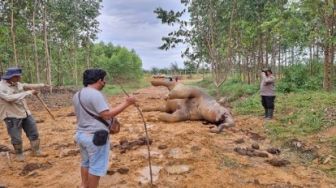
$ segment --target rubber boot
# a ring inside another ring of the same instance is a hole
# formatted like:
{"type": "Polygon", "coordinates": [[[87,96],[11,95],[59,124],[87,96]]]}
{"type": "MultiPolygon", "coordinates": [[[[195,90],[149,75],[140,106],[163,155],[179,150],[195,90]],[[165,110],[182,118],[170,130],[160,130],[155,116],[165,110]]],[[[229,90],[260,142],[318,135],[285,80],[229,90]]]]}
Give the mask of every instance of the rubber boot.
{"type": "Polygon", "coordinates": [[[269,120],[273,118],[273,109],[267,109],[267,114],[266,112],[267,116],[266,114],[266,119],[269,120]]]}
{"type": "Polygon", "coordinates": [[[24,161],[23,148],[22,144],[13,144],[14,150],[15,150],[16,160],[19,161],[24,161]]]}
{"type": "Polygon", "coordinates": [[[40,141],[38,138],[37,140],[31,141],[30,141],[32,153],[33,156],[40,157],[45,157],[48,155],[42,154],[42,153],[40,149],[40,141]]]}
{"type": "Polygon", "coordinates": [[[268,118],[271,119],[273,118],[273,115],[274,109],[268,109],[268,118]]]}

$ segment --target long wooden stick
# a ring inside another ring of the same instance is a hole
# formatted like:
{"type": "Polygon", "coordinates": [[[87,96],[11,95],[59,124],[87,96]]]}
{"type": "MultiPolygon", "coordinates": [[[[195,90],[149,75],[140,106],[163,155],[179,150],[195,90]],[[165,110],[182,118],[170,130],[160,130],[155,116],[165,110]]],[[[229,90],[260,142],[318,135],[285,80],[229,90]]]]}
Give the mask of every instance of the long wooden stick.
{"type": "MultiPolygon", "coordinates": [[[[135,106],[139,113],[141,117],[144,124],[144,126],[146,137],[146,142],[148,154],[149,169],[150,173],[150,181],[152,188],[153,186],[152,169],[151,160],[149,139],[147,128],[147,125],[143,115],[142,111],[138,105],[137,104],[133,105],[135,106]]],[[[114,80],[119,85],[121,89],[124,93],[125,95],[129,97],[129,94],[125,91],[123,87],[118,81],[114,80]]]]}
{"type": "Polygon", "coordinates": [[[36,96],[38,99],[42,104],[52,118],[54,120],[56,120],[54,116],[51,112],[50,110],[42,99],[39,95],[36,95],[36,96]]]}

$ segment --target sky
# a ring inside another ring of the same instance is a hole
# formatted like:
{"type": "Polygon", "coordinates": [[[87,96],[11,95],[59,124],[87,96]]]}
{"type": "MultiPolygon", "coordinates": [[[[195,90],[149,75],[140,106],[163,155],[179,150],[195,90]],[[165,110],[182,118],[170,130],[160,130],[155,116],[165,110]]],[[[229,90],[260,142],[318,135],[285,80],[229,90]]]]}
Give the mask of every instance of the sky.
{"type": "Polygon", "coordinates": [[[181,57],[181,53],[184,49],[181,45],[176,48],[165,51],[157,48],[163,44],[161,38],[168,35],[167,34],[175,29],[171,27],[163,24],[162,25],[161,20],[157,19],[153,11],[157,8],[160,7],[166,10],[182,10],[183,8],[179,0],[103,0],[103,6],[100,12],[101,14],[98,18],[100,25],[100,31],[97,42],[102,41],[106,43],[110,42],[114,45],[119,45],[130,49],[134,49],[141,59],[143,65],[143,69],[149,70],[153,67],[162,68],[169,68],[172,63],[177,63],[180,69],[183,67],[183,60],[181,57]]]}

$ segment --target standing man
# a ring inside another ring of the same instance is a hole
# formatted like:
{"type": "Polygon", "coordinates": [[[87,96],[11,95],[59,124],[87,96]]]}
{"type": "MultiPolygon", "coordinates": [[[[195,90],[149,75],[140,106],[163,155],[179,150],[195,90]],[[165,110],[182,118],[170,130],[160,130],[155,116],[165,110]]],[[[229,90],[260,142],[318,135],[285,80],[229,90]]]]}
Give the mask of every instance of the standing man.
{"type": "Polygon", "coordinates": [[[275,94],[275,79],[270,68],[267,68],[262,70],[261,77],[260,92],[262,104],[265,110],[265,118],[268,119],[272,119],[273,117],[274,108],[275,94]]]}
{"type": "Polygon", "coordinates": [[[36,95],[39,93],[32,88],[36,88],[44,87],[47,85],[41,84],[30,84],[20,83],[22,71],[20,68],[12,67],[14,68],[9,68],[3,76],[0,82],[0,116],[1,120],[5,121],[8,133],[11,138],[11,142],[14,147],[17,161],[24,161],[23,149],[22,138],[21,139],[22,128],[30,141],[33,156],[43,156],[40,149],[40,145],[39,134],[36,125],[36,123],[25,101],[25,97],[31,95],[36,95]]]}
{"type": "Polygon", "coordinates": [[[74,95],[73,100],[77,121],[76,141],[80,148],[81,158],[81,187],[86,188],[95,188],[99,185],[100,176],[105,176],[108,168],[110,144],[108,137],[100,137],[96,133],[104,131],[108,133],[110,129],[101,121],[105,121],[110,124],[111,120],[129,106],[135,103],[135,98],[131,97],[126,98],[124,102],[113,108],[110,108],[105,98],[101,92],[106,83],[106,72],[101,69],[88,69],[83,74],[83,82],[84,88],[82,89],[74,95]],[[99,140],[103,142],[98,145],[93,143],[93,139],[97,136],[99,140]]]}

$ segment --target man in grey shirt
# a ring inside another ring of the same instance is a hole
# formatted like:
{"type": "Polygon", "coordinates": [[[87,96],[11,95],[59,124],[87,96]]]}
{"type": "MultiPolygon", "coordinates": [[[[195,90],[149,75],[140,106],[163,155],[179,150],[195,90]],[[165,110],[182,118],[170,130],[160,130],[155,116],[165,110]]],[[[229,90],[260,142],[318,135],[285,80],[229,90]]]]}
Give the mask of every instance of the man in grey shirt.
{"type": "Polygon", "coordinates": [[[262,103],[263,106],[265,110],[265,118],[268,119],[272,119],[273,117],[274,106],[275,96],[275,79],[270,68],[265,68],[267,69],[263,69],[261,75],[260,92],[262,103]]]}
{"type": "Polygon", "coordinates": [[[108,167],[110,144],[108,140],[104,145],[98,146],[93,143],[93,136],[96,131],[101,130],[109,131],[109,128],[103,123],[91,115],[94,115],[110,123],[113,118],[129,106],[135,103],[135,98],[131,97],[127,97],[124,102],[111,109],[102,93],[100,92],[106,84],[106,72],[101,69],[87,69],[83,75],[83,83],[85,87],[74,95],[73,100],[77,121],[76,141],[80,148],[81,158],[81,175],[82,183],[81,187],[87,187],[94,188],[98,186],[100,177],[106,175],[108,167]]]}

